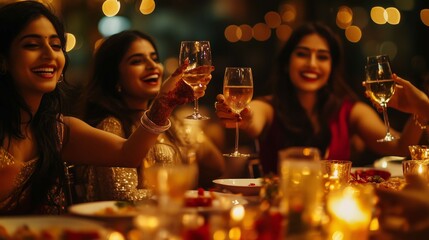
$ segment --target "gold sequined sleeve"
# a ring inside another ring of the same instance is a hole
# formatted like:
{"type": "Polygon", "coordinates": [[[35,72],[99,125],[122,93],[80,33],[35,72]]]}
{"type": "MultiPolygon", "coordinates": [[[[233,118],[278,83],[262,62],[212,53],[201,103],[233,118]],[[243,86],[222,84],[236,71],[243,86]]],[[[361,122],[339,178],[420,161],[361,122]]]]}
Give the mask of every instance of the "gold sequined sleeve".
{"type": "Polygon", "coordinates": [[[13,157],[2,147],[0,147],[0,169],[1,169],[14,164],[15,162],[13,157]]]}
{"type": "Polygon", "coordinates": [[[118,119],[112,117],[108,117],[98,124],[97,127],[98,128],[105,131],[112,133],[119,136],[124,137],[124,131],[121,124],[118,119]]]}
{"type": "MultiPolygon", "coordinates": [[[[124,200],[131,201],[140,200],[148,197],[148,190],[144,189],[137,189],[137,172],[135,168],[104,167],[95,167],[89,171],[89,200],[124,200]]],[[[116,118],[110,117],[103,120],[97,127],[102,130],[113,133],[124,138],[124,132],[121,123],[116,118]]]]}

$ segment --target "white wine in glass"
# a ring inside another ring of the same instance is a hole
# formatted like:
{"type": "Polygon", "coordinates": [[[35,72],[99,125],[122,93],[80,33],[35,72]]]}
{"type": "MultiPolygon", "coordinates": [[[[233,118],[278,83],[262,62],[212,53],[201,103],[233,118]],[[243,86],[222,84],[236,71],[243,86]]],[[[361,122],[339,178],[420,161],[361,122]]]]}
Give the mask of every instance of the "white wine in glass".
{"type": "Polygon", "coordinates": [[[196,163],[192,164],[183,163],[181,160],[181,156],[174,146],[163,143],[156,143],[151,149],[145,159],[145,164],[149,162],[148,167],[144,168],[144,179],[145,183],[144,185],[153,190],[158,199],[158,205],[163,208],[173,208],[177,209],[183,206],[183,202],[186,191],[192,189],[197,184],[198,174],[198,168],[196,163]]]}
{"type": "Polygon", "coordinates": [[[390,99],[393,95],[395,91],[395,83],[392,78],[392,74],[389,57],[386,55],[379,55],[377,56],[373,56],[367,57],[367,63],[365,67],[366,75],[366,80],[365,85],[370,97],[375,101],[381,105],[383,112],[383,116],[386,129],[386,135],[381,139],[376,140],[379,142],[386,142],[395,140],[400,137],[394,137],[390,132],[390,124],[388,119],[387,110],[387,104],[390,99]]]}
{"type": "MultiPolygon", "coordinates": [[[[208,83],[206,78],[210,73],[212,62],[210,42],[208,41],[182,41],[181,43],[179,59],[179,65],[182,65],[186,60],[189,61],[189,65],[185,70],[183,75],[183,79],[188,85],[192,87],[194,91],[199,88],[204,87],[208,83]]],[[[206,116],[204,116],[199,113],[198,99],[199,98],[195,97],[194,102],[194,110],[192,115],[186,117],[187,119],[200,120],[210,119],[206,116]]]]}
{"type": "MultiPolygon", "coordinates": [[[[226,104],[227,104],[231,107],[232,111],[239,114],[250,102],[253,96],[253,79],[252,72],[251,68],[241,67],[227,67],[225,71],[224,81],[223,88],[223,93],[225,97],[226,104]]],[[[235,145],[234,152],[226,154],[223,156],[232,157],[249,157],[249,154],[240,153],[238,149],[239,141],[239,124],[237,120],[236,125],[235,145]]]]}

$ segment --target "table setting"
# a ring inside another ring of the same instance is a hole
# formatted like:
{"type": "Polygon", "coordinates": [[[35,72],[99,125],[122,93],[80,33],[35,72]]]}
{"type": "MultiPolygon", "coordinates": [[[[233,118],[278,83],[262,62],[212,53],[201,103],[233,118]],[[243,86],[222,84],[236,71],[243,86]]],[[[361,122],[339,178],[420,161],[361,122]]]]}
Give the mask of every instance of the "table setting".
{"type": "MultiPolygon", "coordinates": [[[[362,239],[369,239],[373,236],[380,236],[380,227],[375,213],[377,198],[374,192],[379,188],[388,188],[392,191],[398,191],[405,186],[407,176],[411,174],[419,174],[426,177],[426,159],[401,160],[404,169],[403,176],[391,174],[389,164],[379,167],[377,160],[372,167],[359,168],[353,167],[351,161],[329,160],[301,160],[295,153],[290,157],[283,154],[279,162],[280,175],[270,175],[259,178],[217,179],[212,181],[217,186],[213,189],[192,189],[193,184],[187,184],[179,194],[165,189],[161,191],[162,185],[152,184],[155,194],[150,200],[141,202],[109,201],[102,201],[76,204],[69,207],[67,216],[28,216],[5,218],[0,218],[0,224],[7,232],[13,232],[24,225],[37,232],[54,235],[75,233],[76,239],[284,239],[338,239],[353,239],[357,235],[362,239]],[[393,185],[386,184],[393,179],[400,179],[399,184],[393,185]]],[[[153,181],[162,181],[170,176],[167,172],[157,171],[153,181]]]]}

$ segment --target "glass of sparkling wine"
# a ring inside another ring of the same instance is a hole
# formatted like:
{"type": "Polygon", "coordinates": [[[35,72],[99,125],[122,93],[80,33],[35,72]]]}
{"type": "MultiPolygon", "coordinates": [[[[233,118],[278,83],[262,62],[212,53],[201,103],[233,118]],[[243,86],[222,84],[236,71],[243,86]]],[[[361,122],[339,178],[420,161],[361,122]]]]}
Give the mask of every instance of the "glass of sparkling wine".
{"type": "Polygon", "coordinates": [[[367,57],[367,62],[365,67],[366,75],[366,80],[365,84],[367,93],[369,93],[370,98],[380,104],[382,108],[384,121],[386,128],[386,135],[381,139],[376,140],[379,142],[386,142],[395,140],[400,137],[394,137],[390,132],[390,126],[387,113],[387,104],[393,95],[395,91],[395,83],[392,78],[392,72],[391,70],[389,56],[385,55],[378,55],[376,56],[371,56],[367,57]]]}
{"type": "MultiPolygon", "coordinates": [[[[239,114],[247,105],[251,100],[253,96],[253,79],[252,72],[251,68],[243,67],[227,67],[225,71],[223,89],[223,93],[225,97],[226,103],[231,107],[232,111],[239,114]]],[[[247,157],[251,155],[249,154],[240,153],[238,149],[239,139],[239,124],[237,120],[236,125],[235,145],[234,152],[226,154],[223,156],[232,157],[247,157]]]]}
{"type": "MultiPolygon", "coordinates": [[[[210,41],[182,41],[181,43],[179,59],[179,65],[182,65],[187,59],[189,62],[189,66],[185,70],[183,77],[183,79],[186,83],[192,87],[194,91],[198,89],[203,87],[209,83],[206,78],[210,73],[212,63],[210,41]]],[[[194,105],[194,110],[192,114],[186,117],[188,119],[199,120],[203,120],[210,119],[206,116],[204,116],[199,113],[198,98],[199,97],[195,96],[194,105]]]]}
{"type": "Polygon", "coordinates": [[[153,163],[144,169],[144,176],[145,186],[153,190],[158,199],[158,205],[163,208],[172,208],[177,209],[183,206],[183,203],[186,191],[195,187],[198,179],[198,168],[197,163],[188,163],[182,162],[182,159],[179,153],[172,145],[161,143],[157,143],[151,152],[149,152],[145,160],[145,161],[153,163]]]}

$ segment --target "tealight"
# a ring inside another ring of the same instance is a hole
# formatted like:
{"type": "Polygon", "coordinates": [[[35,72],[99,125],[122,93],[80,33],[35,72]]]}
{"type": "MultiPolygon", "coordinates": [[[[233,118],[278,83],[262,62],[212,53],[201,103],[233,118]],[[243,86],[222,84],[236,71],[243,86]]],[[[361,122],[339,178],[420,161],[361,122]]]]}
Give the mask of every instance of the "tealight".
{"type": "Polygon", "coordinates": [[[403,174],[406,180],[411,175],[418,175],[420,176],[429,183],[429,160],[406,160],[402,162],[403,170],[403,174]]]}
{"type": "Polygon", "coordinates": [[[337,239],[340,235],[342,240],[352,240],[358,235],[360,239],[364,240],[369,238],[369,229],[372,216],[372,212],[374,205],[374,195],[372,186],[368,185],[364,186],[357,185],[355,186],[348,186],[340,190],[330,192],[327,201],[327,209],[331,219],[329,226],[329,239],[337,239]]]}

